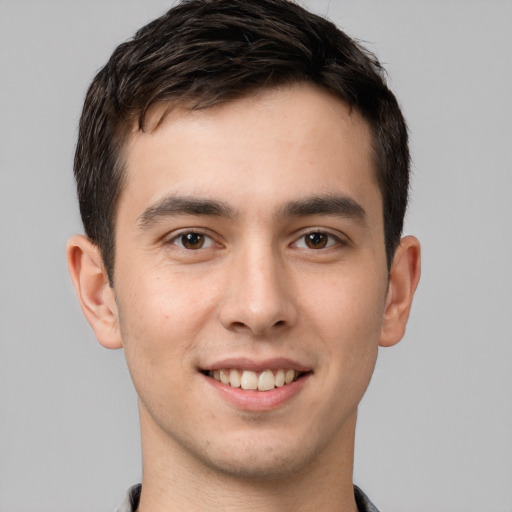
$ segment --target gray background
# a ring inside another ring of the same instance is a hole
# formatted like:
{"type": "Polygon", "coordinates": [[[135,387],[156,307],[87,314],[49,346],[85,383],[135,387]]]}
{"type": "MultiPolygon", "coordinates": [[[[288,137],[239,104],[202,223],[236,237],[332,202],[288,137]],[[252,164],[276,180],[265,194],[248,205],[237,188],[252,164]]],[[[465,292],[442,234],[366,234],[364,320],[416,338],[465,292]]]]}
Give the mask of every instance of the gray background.
{"type": "MultiPolygon", "coordinates": [[[[354,478],[384,512],[512,512],[512,127],[512,1],[304,1],[305,5],[335,21],[350,34],[366,41],[387,67],[410,126],[415,175],[406,231],[420,237],[423,245],[423,273],[406,339],[396,347],[382,350],[374,378],[360,409],[354,478]]],[[[87,85],[118,43],[130,36],[136,28],[165,11],[170,3],[162,0],[58,1],[0,0],[0,512],[112,511],[128,486],[141,478],[136,401],[121,352],[101,349],[81,314],[66,272],[64,249],[68,236],[81,230],[71,170],[78,116],[87,85]]]]}

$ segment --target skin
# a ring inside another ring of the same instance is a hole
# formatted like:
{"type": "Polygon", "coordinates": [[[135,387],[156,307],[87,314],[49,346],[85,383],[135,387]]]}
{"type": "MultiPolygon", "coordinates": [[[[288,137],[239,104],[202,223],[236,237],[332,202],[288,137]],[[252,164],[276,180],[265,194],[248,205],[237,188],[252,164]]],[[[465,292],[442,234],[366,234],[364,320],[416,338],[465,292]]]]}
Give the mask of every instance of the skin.
{"type": "MultiPolygon", "coordinates": [[[[139,399],[143,452],[143,489],[139,510],[296,510],[356,510],[352,489],[353,449],[357,407],[369,383],[376,361],[378,345],[390,346],[402,339],[420,272],[419,242],[413,237],[404,238],[395,256],[389,276],[386,261],[381,197],[371,155],[369,128],[364,120],[341,101],[311,85],[300,85],[272,90],[199,112],[174,109],[154,131],[133,133],[125,152],[127,180],[118,205],[114,286],[110,288],[97,247],[80,235],[68,242],[68,265],[83,309],[101,344],[109,348],[123,348],[139,399]],[[249,410],[228,401],[201,371],[228,357],[259,362],[287,358],[309,370],[297,393],[270,410],[249,410]],[[183,234],[200,234],[203,245],[187,246],[183,234]],[[182,206],[192,199],[199,205],[196,214],[182,206]],[[220,212],[205,208],[205,200],[221,204],[220,212]],[[319,245],[307,244],[311,232],[319,245]],[[336,211],[325,207],[338,199],[336,211]]],[[[156,124],[160,113],[158,108],[151,115],[156,124]]]]}

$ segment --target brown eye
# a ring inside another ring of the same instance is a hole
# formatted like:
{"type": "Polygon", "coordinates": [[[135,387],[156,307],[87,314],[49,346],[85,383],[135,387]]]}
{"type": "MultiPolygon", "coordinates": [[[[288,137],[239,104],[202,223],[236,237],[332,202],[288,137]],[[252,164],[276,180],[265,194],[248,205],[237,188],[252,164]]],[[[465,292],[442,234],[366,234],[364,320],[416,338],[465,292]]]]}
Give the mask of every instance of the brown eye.
{"type": "Polygon", "coordinates": [[[326,233],[314,232],[315,233],[310,233],[304,236],[305,243],[308,248],[313,249],[322,249],[326,247],[328,243],[329,237],[326,233]]]}
{"type": "Polygon", "coordinates": [[[186,233],[179,236],[177,240],[179,246],[180,244],[184,249],[194,250],[201,249],[205,244],[205,235],[199,233],[189,232],[191,233],[186,233]]]}

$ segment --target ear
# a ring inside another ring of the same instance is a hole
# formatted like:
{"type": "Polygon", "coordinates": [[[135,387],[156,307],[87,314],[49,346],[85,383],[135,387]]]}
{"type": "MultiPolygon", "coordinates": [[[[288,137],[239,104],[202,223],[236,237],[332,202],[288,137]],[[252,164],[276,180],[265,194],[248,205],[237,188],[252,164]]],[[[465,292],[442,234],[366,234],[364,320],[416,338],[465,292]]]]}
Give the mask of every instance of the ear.
{"type": "Polygon", "coordinates": [[[404,336],[414,294],[420,278],[421,260],[420,242],[413,236],[407,236],[402,239],[395,253],[391,268],[383,322],[379,344],[381,346],[391,346],[399,342],[404,336]]]}
{"type": "Polygon", "coordinates": [[[108,349],[115,349],[123,347],[119,327],[117,305],[115,299],[114,290],[110,286],[99,248],[86,237],[81,235],[76,235],[69,240],[67,246],[67,260],[69,272],[83,312],[86,318],[93,329],[100,344],[108,349]]]}

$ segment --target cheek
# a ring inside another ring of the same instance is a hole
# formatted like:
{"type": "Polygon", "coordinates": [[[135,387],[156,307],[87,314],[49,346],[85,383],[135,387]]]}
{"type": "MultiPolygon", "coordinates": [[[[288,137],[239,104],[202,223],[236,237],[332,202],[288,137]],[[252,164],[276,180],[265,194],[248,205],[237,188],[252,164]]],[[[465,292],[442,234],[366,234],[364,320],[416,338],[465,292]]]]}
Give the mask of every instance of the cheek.
{"type": "Polygon", "coordinates": [[[119,320],[126,358],[134,380],[149,374],[152,380],[161,378],[172,379],[176,369],[189,367],[183,363],[192,357],[202,329],[207,322],[215,302],[209,294],[192,286],[189,280],[176,278],[167,279],[157,276],[145,275],[132,283],[124,282],[119,291],[118,300],[119,320]]]}
{"type": "Polygon", "coordinates": [[[340,337],[344,338],[344,333],[364,339],[373,340],[375,334],[380,331],[380,327],[383,319],[387,285],[382,273],[374,272],[371,267],[361,271],[357,269],[344,269],[337,274],[331,272],[330,279],[326,280],[311,293],[311,307],[315,312],[320,322],[333,333],[339,332],[340,337]]]}
{"type": "Polygon", "coordinates": [[[200,328],[204,320],[204,305],[201,306],[202,299],[193,294],[185,293],[178,293],[179,288],[167,284],[158,279],[152,280],[147,278],[130,290],[123,290],[123,299],[118,302],[120,325],[126,359],[130,374],[141,404],[155,418],[168,418],[164,421],[172,422],[186,414],[187,404],[177,398],[191,392],[188,389],[190,379],[195,378],[195,367],[191,363],[197,350],[196,345],[200,328]]]}
{"type": "Polygon", "coordinates": [[[372,272],[371,266],[367,271],[358,273],[354,268],[352,272],[343,272],[323,285],[323,293],[311,303],[312,321],[323,340],[325,360],[338,375],[337,379],[343,380],[343,385],[347,384],[342,375],[350,376],[351,383],[361,381],[361,385],[370,378],[376,360],[383,317],[386,291],[386,282],[381,273],[372,272]]]}

